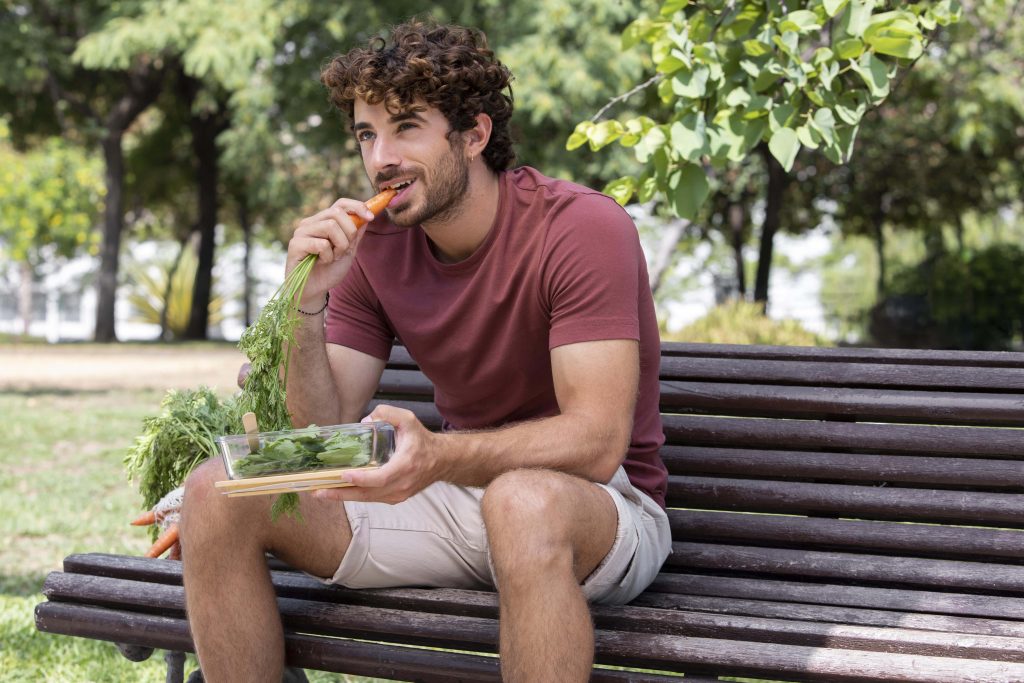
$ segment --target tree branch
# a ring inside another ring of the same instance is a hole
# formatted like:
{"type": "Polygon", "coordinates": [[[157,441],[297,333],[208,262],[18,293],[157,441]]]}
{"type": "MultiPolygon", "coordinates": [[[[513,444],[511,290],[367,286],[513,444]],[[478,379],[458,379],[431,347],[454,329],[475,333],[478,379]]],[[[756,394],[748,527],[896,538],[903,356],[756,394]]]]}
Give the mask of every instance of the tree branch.
{"type": "Polygon", "coordinates": [[[614,98],[604,105],[590,120],[596,122],[602,117],[604,113],[616,104],[626,100],[635,94],[664,79],[665,74],[658,73],[643,83],[633,88],[627,92],[614,98]]]}

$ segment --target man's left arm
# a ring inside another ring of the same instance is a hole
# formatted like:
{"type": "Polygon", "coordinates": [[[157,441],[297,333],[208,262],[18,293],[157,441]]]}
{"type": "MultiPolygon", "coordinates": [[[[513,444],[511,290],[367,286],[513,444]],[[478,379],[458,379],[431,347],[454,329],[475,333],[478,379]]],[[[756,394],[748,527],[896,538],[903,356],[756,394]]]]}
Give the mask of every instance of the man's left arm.
{"type": "Polygon", "coordinates": [[[622,462],[629,445],[639,377],[639,352],[636,340],[600,340],[561,345],[551,350],[553,380],[560,414],[488,431],[430,433],[411,412],[384,405],[377,407],[368,419],[388,421],[396,426],[396,451],[391,461],[377,470],[354,471],[349,475],[353,488],[321,491],[321,497],[399,503],[435,481],[446,481],[461,485],[482,487],[504,472],[522,468],[549,469],[568,473],[596,482],[608,483],[622,462]]]}

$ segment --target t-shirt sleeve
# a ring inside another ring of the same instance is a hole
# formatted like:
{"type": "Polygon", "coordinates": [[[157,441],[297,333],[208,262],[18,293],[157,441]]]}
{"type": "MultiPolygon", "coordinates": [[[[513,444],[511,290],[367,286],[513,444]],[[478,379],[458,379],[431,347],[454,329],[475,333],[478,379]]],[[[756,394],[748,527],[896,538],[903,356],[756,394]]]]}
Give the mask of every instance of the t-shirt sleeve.
{"type": "Polygon", "coordinates": [[[644,257],[635,225],[626,212],[612,200],[601,195],[578,195],[552,218],[545,251],[543,289],[550,312],[549,348],[580,342],[613,339],[639,339],[638,289],[645,266],[644,257]]]}
{"type": "Polygon", "coordinates": [[[389,358],[395,336],[374,292],[357,260],[341,283],[331,290],[325,321],[325,337],[327,342],[352,348],[384,360],[389,358]]]}

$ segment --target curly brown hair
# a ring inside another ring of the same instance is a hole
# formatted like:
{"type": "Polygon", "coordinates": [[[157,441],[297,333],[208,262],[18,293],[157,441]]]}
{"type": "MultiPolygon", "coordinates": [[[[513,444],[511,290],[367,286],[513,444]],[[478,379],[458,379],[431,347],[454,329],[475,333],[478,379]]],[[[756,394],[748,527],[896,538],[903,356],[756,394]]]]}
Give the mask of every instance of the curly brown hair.
{"type": "Polygon", "coordinates": [[[454,133],[474,128],[477,114],[486,113],[492,120],[491,138],[482,156],[490,169],[496,172],[509,168],[514,159],[509,123],[513,108],[510,82],[513,76],[487,46],[486,36],[476,29],[412,20],[392,28],[390,40],[379,37],[372,39],[367,46],[355,48],[345,54],[336,56],[321,71],[321,82],[328,88],[330,101],[353,122],[355,99],[359,98],[370,104],[384,103],[390,113],[410,111],[424,103],[441,111],[454,133]]]}

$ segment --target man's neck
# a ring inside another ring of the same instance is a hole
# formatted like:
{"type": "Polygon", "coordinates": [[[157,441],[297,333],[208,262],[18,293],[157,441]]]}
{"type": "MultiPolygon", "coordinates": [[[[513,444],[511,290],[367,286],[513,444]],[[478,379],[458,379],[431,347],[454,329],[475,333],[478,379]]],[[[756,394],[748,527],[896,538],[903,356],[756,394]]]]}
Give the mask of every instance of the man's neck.
{"type": "Polygon", "coordinates": [[[471,166],[468,190],[457,215],[446,220],[442,223],[424,223],[422,227],[432,244],[437,258],[444,263],[455,263],[470,257],[485,240],[494,222],[499,202],[499,177],[479,159],[471,166]]]}

